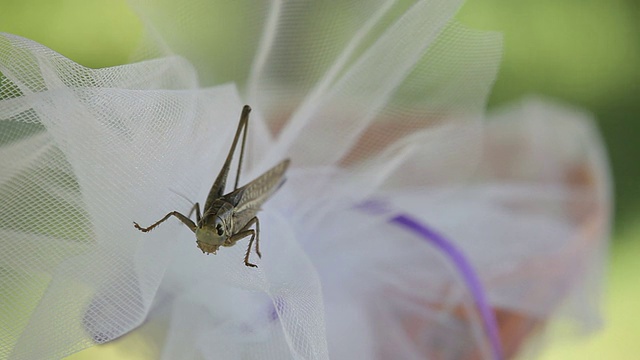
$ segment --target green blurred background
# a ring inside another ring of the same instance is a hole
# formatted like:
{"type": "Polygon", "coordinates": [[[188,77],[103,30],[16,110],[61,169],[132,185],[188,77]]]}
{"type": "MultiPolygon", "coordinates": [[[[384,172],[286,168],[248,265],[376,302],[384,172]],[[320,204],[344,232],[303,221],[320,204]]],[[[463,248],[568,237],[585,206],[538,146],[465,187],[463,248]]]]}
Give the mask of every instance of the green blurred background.
{"type": "MultiPolygon", "coordinates": [[[[588,109],[597,117],[608,149],[615,182],[615,230],[604,303],[605,328],[601,332],[579,340],[554,339],[544,348],[542,359],[640,359],[640,309],[639,305],[640,289],[636,280],[640,274],[640,222],[636,220],[640,212],[640,146],[636,146],[640,123],[640,0],[468,0],[456,17],[459,21],[473,28],[499,31],[504,34],[504,57],[489,105],[495,107],[531,93],[544,94],[588,109]]],[[[8,32],[35,40],[86,66],[96,68],[126,63],[141,34],[141,25],[124,0],[0,0],[0,32],[8,32]]],[[[70,357],[76,359],[137,359],[158,351],[134,345],[139,343],[135,335],[118,344],[92,348],[70,357]]]]}

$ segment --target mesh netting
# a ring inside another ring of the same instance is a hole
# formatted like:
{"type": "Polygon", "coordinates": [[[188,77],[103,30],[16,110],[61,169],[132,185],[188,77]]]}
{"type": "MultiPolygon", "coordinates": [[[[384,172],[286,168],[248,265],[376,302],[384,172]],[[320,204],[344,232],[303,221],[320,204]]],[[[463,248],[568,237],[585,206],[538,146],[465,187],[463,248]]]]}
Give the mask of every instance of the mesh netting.
{"type": "Polygon", "coordinates": [[[148,30],[133,63],[108,69],[87,69],[32,41],[3,33],[0,43],[0,358],[59,358],[95,344],[108,342],[134,331],[160,350],[156,356],[168,359],[326,359],[383,358],[492,359],[516,354],[532,331],[561,315],[588,328],[597,323],[595,303],[585,303],[598,289],[609,224],[609,196],[606,165],[597,135],[582,112],[532,99],[483,121],[484,105],[496,73],[500,54],[500,36],[472,31],[450,21],[461,1],[277,1],[256,3],[247,1],[132,2],[148,30]],[[256,270],[243,265],[245,245],[221,249],[216,256],[205,256],[196,248],[193,233],[173,219],[147,235],[137,231],[131,223],[151,224],[173,209],[188,214],[192,201],[203,201],[227,154],[243,103],[252,104],[242,185],[287,156],[293,160],[285,184],[260,212],[262,257],[256,270]],[[458,265],[440,249],[390,220],[405,212],[443,233],[465,256],[481,282],[492,312],[488,320],[478,307],[478,294],[468,287],[458,265]],[[497,321],[501,344],[496,345],[487,329],[490,321],[497,321]],[[372,198],[386,210],[376,211],[361,205],[372,198]]]}

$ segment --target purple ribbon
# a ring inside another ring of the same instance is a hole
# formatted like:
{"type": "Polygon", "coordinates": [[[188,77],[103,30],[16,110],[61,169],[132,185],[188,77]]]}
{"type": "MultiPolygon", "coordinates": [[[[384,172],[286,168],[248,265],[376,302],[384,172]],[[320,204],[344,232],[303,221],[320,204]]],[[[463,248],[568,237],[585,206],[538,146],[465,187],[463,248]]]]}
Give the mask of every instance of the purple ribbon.
{"type": "Polygon", "coordinates": [[[495,315],[489,306],[485,292],[480,281],[473,268],[462,252],[455,247],[452,242],[434,230],[410,216],[401,212],[395,212],[391,207],[389,203],[383,200],[374,198],[363,201],[355,206],[358,209],[372,215],[381,215],[385,216],[392,213],[396,213],[389,219],[390,223],[399,225],[418,235],[444,253],[452,262],[460,273],[467,287],[473,296],[475,304],[479,312],[488,338],[492,349],[495,360],[503,360],[504,356],[495,315]]]}
{"type": "Polygon", "coordinates": [[[478,277],[470,264],[460,251],[449,241],[445,237],[413,218],[405,214],[401,213],[390,219],[390,222],[401,226],[420,236],[429,242],[449,257],[461,274],[468,288],[472,294],[482,319],[485,330],[489,339],[495,360],[500,360],[504,359],[501,343],[499,336],[497,323],[493,311],[491,310],[481,283],[478,277]]]}

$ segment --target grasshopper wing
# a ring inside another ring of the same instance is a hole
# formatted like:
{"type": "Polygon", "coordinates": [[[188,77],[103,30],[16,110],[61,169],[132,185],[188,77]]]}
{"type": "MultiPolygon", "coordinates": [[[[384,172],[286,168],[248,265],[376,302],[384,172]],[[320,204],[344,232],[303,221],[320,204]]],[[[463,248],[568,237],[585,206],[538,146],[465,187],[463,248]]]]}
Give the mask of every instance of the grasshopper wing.
{"type": "Polygon", "coordinates": [[[267,171],[256,179],[225,196],[229,201],[235,205],[235,217],[239,223],[244,223],[254,217],[262,205],[285,181],[284,175],[290,163],[290,159],[286,159],[281,162],[267,171]]]}

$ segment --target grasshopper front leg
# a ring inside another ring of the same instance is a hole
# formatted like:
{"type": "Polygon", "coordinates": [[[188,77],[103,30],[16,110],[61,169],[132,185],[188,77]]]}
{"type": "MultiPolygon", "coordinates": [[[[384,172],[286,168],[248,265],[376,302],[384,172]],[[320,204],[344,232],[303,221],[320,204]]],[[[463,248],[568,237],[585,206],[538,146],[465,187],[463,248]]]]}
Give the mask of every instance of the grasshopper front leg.
{"type": "Polygon", "coordinates": [[[248,221],[246,225],[235,234],[228,238],[224,245],[227,247],[232,246],[238,241],[248,236],[251,236],[245,255],[244,262],[246,266],[253,267],[257,267],[256,265],[249,262],[249,258],[251,247],[255,239],[256,244],[256,247],[255,247],[257,255],[261,258],[261,254],[259,248],[259,219],[256,217],[254,217],[248,221]],[[256,225],[256,229],[249,229],[254,224],[256,225]]]}
{"type": "MultiPolygon", "coordinates": [[[[158,226],[160,224],[168,219],[169,217],[174,216],[180,220],[184,224],[193,232],[195,233],[196,229],[196,224],[190,219],[177,211],[173,211],[164,216],[164,217],[155,223],[150,226],[145,228],[141,227],[138,223],[134,222],[134,227],[139,230],[143,232],[147,232],[158,226]]],[[[199,213],[199,206],[197,209],[199,213]]]]}

